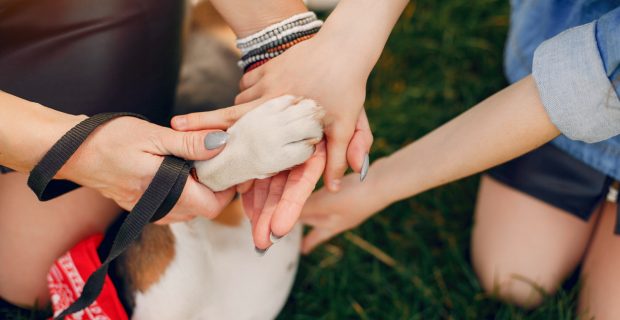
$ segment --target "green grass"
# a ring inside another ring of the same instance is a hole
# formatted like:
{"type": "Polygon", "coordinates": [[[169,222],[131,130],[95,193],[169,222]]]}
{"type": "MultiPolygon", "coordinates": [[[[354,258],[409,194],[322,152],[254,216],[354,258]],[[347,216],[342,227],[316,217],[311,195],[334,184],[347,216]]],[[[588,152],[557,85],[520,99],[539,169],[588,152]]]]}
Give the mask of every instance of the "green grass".
{"type": "MultiPolygon", "coordinates": [[[[482,293],[469,261],[469,238],[478,178],[473,177],[394,204],[357,229],[335,239],[302,260],[294,289],[280,319],[554,319],[575,319],[576,286],[572,286],[547,299],[541,307],[529,312],[499,303],[482,293]]],[[[366,106],[376,139],[371,157],[375,159],[391,153],[433,129],[506,85],[502,69],[502,51],[508,25],[508,0],[458,0],[442,1],[412,1],[396,27],[369,82],[366,106]]],[[[0,314],[1,320],[9,316],[0,314]]],[[[23,318],[16,315],[12,319],[23,318]]]]}
{"type": "MultiPolygon", "coordinates": [[[[537,310],[526,311],[497,302],[482,292],[469,261],[469,241],[478,177],[472,177],[394,204],[358,228],[333,240],[302,260],[294,289],[280,319],[575,319],[576,286],[572,285],[550,298],[537,310]],[[387,255],[382,258],[369,244],[387,255]]],[[[374,159],[391,153],[435,128],[506,85],[502,68],[502,52],[508,26],[508,0],[460,0],[442,1],[424,0],[411,3],[395,28],[383,54],[369,81],[366,106],[376,141],[371,155],[374,159]]]]}

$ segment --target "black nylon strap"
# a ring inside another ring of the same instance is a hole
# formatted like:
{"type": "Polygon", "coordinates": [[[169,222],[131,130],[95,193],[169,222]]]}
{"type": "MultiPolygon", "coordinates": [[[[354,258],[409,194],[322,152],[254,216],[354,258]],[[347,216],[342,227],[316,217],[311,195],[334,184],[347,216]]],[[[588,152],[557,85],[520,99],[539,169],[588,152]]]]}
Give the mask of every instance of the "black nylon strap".
{"type": "MultiPolygon", "coordinates": [[[[124,219],[114,238],[110,251],[100,267],[91,275],[86,282],[81,295],[75,302],[53,319],[61,319],[73,313],[88,307],[100,294],[110,263],[125,251],[140,234],[147,223],[158,220],[163,217],[174,207],[182,192],[189,175],[190,167],[190,162],[171,156],[166,156],[163,161],[153,179],[142,196],[132,210],[124,219]]],[[[131,116],[145,119],[143,116],[131,113],[107,113],[96,115],[81,122],[64,135],[48,152],[30,174],[28,184],[40,200],[48,200],[68,192],[80,186],[70,181],[56,181],[52,179],[91,133],[100,125],[114,118],[125,116],[131,116]]]]}
{"type": "Polygon", "coordinates": [[[93,116],[81,122],[66,133],[55,144],[44,156],[40,162],[34,167],[29,176],[28,182],[28,186],[33,190],[40,201],[46,201],[64,194],[80,187],[80,186],[70,181],[64,180],[53,180],[53,178],[91,133],[99,126],[106,122],[115,118],[126,116],[136,117],[144,120],[148,120],[144,116],[133,113],[101,113],[93,116]]]}
{"type": "Polygon", "coordinates": [[[174,195],[171,191],[178,185],[184,186],[186,180],[189,174],[190,165],[187,161],[174,157],[169,156],[164,159],[158,171],[141,198],[131,212],[127,215],[114,239],[114,241],[107,257],[100,267],[90,276],[85,285],[81,296],[70,306],[54,318],[59,320],[73,313],[81,310],[89,306],[97,297],[101,291],[110,263],[127,249],[130,244],[139,236],[145,226],[153,217],[156,212],[167,202],[171,203],[170,209],[178,199],[180,192],[174,195]]]}

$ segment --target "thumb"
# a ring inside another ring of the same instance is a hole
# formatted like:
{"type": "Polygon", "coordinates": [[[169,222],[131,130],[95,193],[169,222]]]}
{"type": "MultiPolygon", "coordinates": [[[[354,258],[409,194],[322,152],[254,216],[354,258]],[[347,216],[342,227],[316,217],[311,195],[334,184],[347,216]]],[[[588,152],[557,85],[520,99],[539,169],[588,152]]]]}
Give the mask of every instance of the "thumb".
{"type": "Polygon", "coordinates": [[[159,148],[163,155],[173,155],[188,160],[206,160],[212,158],[221,152],[228,139],[229,135],[224,131],[215,130],[203,131],[197,131],[185,132],[175,131],[171,129],[165,129],[159,134],[158,139],[159,148]]]}

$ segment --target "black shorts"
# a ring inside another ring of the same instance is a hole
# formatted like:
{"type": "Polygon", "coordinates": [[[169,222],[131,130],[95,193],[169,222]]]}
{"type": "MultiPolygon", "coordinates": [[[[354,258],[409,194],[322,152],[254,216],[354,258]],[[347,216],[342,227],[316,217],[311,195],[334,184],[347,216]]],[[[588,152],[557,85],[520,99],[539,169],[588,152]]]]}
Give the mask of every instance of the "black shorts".
{"type": "MultiPolygon", "coordinates": [[[[584,163],[574,158],[551,144],[547,144],[537,149],[488,171],[488,175],[494,179],[504,184],[587,221],[599,204],[607,199],[608,194],[613,196],[614,180],[584,163]]],[[[617,225],[616,234],[620,231],[617,225]]]]}

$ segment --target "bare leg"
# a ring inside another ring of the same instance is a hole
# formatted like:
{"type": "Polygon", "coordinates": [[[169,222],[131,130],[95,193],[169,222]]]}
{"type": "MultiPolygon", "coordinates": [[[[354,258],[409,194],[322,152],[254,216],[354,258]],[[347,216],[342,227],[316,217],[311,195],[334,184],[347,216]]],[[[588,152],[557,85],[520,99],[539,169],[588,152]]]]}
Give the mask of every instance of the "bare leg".
{"type": "Polygon", "coordinates": [[[113,202],[102,197],[95,191],[83,188],[48,202],[39,202],[26,185],[27,176],[19,173],[10,173],[0,177],[0,260],[2,264],[0,271],[0,296],[15,304],[30,307],[36,304],[40,307],[46,306],[49,300],[46,281],[46,275],[53,261],[83,238],[97,232],[102,232],[121,211],[113,202]]]}
{"type": "Polygon", "coordinates": [[[620,236],[614,234],[614,228],[616,220],[617,205],[606,202],[603,207],[602,214],[586,256],[582,273],[583,286],[580,296],[579,310],[584,319],[590,319],[593,317],[598,320],[613,319],[620,319],[620,305],[617,300],[620,295],[620,236]]]}
{"type": "Polygon", "coordinates": [[[587,246],[598,216],[594,214],[587,223],[561,210],[485,176],[481,182],[472,237],[472,259],[475,270],[485,291],[496,295],[501,299],[528,308],[538,305],[546,293],[552,293],[579,263],[587,246]]]}

